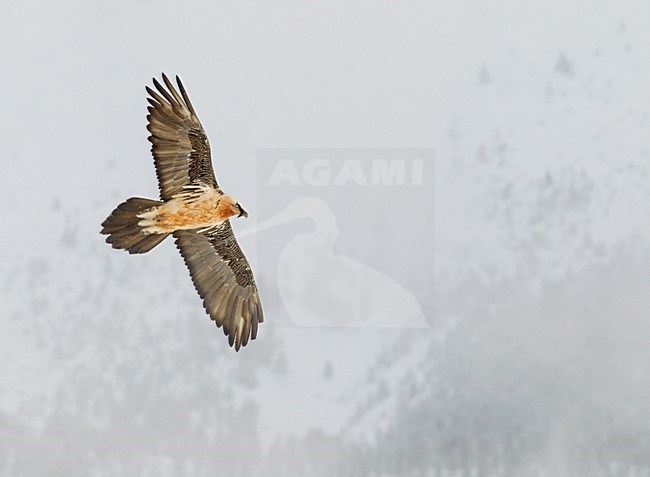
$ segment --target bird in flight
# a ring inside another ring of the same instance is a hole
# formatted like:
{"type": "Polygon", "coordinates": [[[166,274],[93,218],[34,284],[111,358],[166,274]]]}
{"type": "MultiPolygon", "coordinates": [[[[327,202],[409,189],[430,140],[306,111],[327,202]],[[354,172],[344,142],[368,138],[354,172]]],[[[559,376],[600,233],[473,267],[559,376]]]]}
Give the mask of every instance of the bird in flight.
{"type": "Polygon", "coordinates": [[[176,76],[179,93],[167,76],[162,74],[164,86],[154,78],[155,90],[147,86],[148,100],[148,128],[160,194],[160,200],[133,197],[120,204],[102,224],[101,234],[108,235],[106,240],[113,248],[125,250],[132,254],[147,253],[171,234],[190,272],[193,283],[201,298],[206,311],[218,327],[222,327],[231,347],[238,350],[257,335],[258,324],[263,321],[263,313],[253,273],[234,236],[229,217],[249,217],[238,201],[223,192],[218,185],[212,166],[210,144],[181,80],[176,76]]]}

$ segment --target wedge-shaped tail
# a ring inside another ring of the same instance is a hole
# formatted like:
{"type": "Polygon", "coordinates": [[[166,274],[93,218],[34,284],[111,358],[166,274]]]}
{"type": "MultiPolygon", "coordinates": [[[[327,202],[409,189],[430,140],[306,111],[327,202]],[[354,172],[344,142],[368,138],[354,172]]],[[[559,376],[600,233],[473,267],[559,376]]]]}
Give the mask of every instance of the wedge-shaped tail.
{"type": "Polygon", "coordinates": [[[142,228],[138,224],[141,220],[138,215],[151,208],[162,204],[162,202],[154,200],[141,198],[131,198],[119,205],[102,224],[101,234],[108,235],[106,242],[111,244],[113,248],[126,250],[132,254],[146,253],[164,240],[170,234],[143,233],[142,228]]]}

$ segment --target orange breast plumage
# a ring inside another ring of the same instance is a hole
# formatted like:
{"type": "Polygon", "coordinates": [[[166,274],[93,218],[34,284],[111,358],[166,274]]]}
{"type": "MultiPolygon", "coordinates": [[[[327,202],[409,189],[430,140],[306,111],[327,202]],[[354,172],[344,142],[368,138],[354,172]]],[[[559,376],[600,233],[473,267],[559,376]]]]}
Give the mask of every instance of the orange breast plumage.
{"type": "Polygon", "coordinates": [[[202,229],[217,225],[233,215],[228,213],[230,206],[224,203],[223,198],[228,196],[223,195],[219,190],[206,187],[198,190],[185,191],[172,199],[159,206],[144,212],[138,216],[141,220],[138,224],[144,228],[145,233],[170,233],[177,230],[202,229]]]}

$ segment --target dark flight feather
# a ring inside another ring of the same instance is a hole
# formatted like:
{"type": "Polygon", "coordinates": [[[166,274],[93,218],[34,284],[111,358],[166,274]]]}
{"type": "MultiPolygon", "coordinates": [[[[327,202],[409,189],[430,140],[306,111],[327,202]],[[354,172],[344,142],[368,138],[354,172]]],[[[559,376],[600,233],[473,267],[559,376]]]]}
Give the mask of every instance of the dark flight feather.
{"type": "Polygon", "coordinates": [[[180,95],[170,80],[163,74],[164,86],[154,78],[153,83],[157,91],[147,86],[146,90],[149,95],[148,102],[150,103],[147,128],[151,134],[148,139],[152,144],[152,150],[159,186],[161,199],[166,201],[183,190],[184,186],[202,183],[214,188],[218,187],[212,166],[210,144],[180,79],[176,77],[180,95]]]}
{"type": "Polygon", "coordinates": [[[194,230],[174,231],[175,242],[187,266],[196,289],[203,300],[204,307],[217,326],[222,327],[229,340],[230,345],[238,350],[252,339],[256,338],[258,325],[263,319],[260,299],[251,269],[234,236],[229,219],[202,234],[194,230]]]}

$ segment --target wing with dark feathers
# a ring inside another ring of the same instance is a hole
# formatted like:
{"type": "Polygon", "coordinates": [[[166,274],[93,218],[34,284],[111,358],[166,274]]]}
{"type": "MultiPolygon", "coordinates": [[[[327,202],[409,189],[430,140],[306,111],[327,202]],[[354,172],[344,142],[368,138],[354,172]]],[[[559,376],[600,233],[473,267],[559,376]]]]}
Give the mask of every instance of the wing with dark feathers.
{"type": "Polygon", "coordinates": [[[176,76],[180,95],[165,74],[163,74],[164,87],[154,77],[153,82],[157,92],[147,86],[146,90],[150,96],[147,100],[152,105],[148,107],[148,123],[147,128],[151,134],[148,139],[152,144],[152,151],[162,200],[169,200],[186,185],[201,182],[214,188],[218,187],[212,166],[210,146],[206,135],[180,79],[176,76]]]}
{"type": "Polygon", "coordinates": [[[218,327],[223,327],[224,332],[228,337],[230,346],[234,345],[237,351],[251,339],[256,339],[258,324],[264,320],[260,299],[251,269],[235,238],[229,220],[226,221],[204,233],[199,233],[195,230],[183,230],[174,232],[177,246],[188,268],[195,287],[202,299],[207,312],[218,327]]]}

